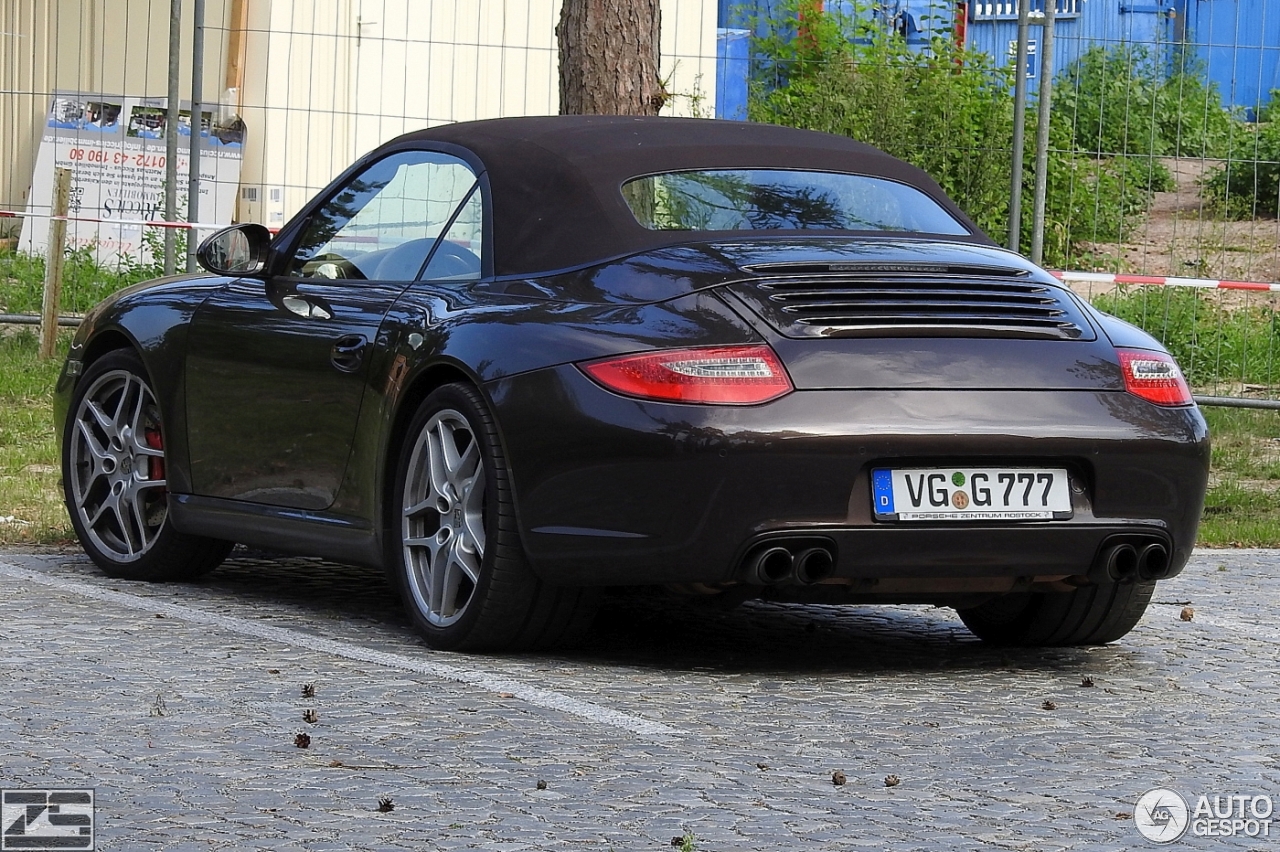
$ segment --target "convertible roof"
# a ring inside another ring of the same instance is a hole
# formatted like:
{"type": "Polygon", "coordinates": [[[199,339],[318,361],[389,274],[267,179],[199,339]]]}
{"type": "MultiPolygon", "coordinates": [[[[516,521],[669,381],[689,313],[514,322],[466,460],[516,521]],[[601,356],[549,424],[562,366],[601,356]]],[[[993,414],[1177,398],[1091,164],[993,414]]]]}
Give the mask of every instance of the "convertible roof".
{"type": "MultiPolygon", "coordinates": [[[[400,137],[388,146],[399,146],[407,142],[443,142],[471,150],[487,172],[490,185],[494,270],[497,275],[530,274],[572,268],[657,247],[690,242],[690,232],[650,230],[637,223],[619,189],[626,180],[647,174],[703,168],[791,168],[851,172],[889,178],[921,189],[964,223],[984,243],[988,241],[925,172],[865,144],[837,135],[764,124],[722,120],[620,116],[546,116],[496,119],[439,126],[400,137]]],[[[739,232],[698,232],[698,240],[745,236],[739,232]]]]}

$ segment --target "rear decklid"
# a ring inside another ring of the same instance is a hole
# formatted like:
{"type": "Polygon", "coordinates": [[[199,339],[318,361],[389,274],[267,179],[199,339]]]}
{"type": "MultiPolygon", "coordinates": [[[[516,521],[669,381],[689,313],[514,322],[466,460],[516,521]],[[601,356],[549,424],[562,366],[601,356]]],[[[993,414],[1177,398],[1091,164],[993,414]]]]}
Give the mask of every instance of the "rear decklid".
{"type": "Polygon", "coordinates": [[[718,244],[713,247],[747,275],[717,289],[772,342],[798,388],[1074,389],[1123,391],[1125,386],[1113,346],[1098,331],[1078,297],[1039,268],[1013,253],[985,246],[915,240],[824,241],[718,244]]]}

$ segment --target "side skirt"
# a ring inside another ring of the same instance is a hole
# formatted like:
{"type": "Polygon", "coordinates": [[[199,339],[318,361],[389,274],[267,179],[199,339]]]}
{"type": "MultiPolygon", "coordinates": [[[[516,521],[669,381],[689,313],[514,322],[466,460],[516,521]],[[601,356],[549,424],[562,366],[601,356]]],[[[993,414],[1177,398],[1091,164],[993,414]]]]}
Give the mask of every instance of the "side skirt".
{"type": "Polygon", "coordinates": [[[175,528],[184,533],[209,537],[291,554],[313,556],[380,569],[383,563],[380,536],[366,520],[286,507],[271,506],[240,501],[171,493],[169,497],[169,517],[175,528]]]}

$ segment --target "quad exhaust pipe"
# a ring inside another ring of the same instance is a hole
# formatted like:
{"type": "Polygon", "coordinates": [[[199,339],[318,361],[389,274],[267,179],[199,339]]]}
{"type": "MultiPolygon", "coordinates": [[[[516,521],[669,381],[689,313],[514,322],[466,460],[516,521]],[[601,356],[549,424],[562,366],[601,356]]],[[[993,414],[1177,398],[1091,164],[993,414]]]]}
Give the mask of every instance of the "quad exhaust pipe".
{"type": "Polygon", "coordinates": [[[809,585],[825,580],[835,572],[835,556],[832,546],[801,540],[793,542],[772,542],[753,551],[746,560],[745,576],[748,582],[759,585],[777,585],[793,583],[809,585]]]}
{"type": "Polygon", "coordinates": [[[1170,563],[1169,553],[1165,545],[1157,542],[1146,545],[1138,552],[1138,574],[1144,580],[1157,580],[1164,579],[1169,575],[1170,563]]]}
{"type": "Polygon", "coordinates": [[[819,582],[831,576],[834,571],[834,557],[829,549],[822,547],[812,547],[798,553],[794,560],[794,572],[796,580],[802,584],[808,585],[819,582]]]}
{"type": "Polygon", "coordinates": [[[1136,580],[1149,581],[1165,579],[1170,575],[1170,556],[1168,548],[1162,541],[1149,539],[1114,543],[1104,549],[1091,574],[1095,582],[1123,583],[1136,580]]]}
{"type": "Polygon", "coordinates": [[[787,548],[779,546],[773,546],[760,549],[749,561],[748,575],[752,582],[762,585],[774,585],[782,582],[789,578],[792,574],[794,563],[793,555],[787,548]]]}
{"type": "Polygon", "coordinates": [[[1107,550],[1104,563],[1107,575],[1114,582],[1129,582],[1136,578],[1138,571],[1138,551],[1133,545],[1125,543],[1112,546],[1107,550]]]}

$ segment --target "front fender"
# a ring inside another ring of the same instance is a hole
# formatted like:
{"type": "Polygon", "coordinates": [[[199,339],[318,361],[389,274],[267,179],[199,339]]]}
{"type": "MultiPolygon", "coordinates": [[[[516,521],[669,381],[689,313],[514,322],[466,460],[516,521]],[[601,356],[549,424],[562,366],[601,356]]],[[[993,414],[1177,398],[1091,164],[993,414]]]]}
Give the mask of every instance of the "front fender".
{"type": "Polygon", "coordinates": [[[122,290],[93,308],[81,323],[55,387],[54,408],[55,428],[61,445],[71,398],[83,372],[99,357],[115,349],[131,346],[138,353],[147,369],[165,426],[166,472],[170,490],[180,493],[191,491],[185,397],[185,357],[188,325],[193,314],[210,292],[227,280],[202,277],[177,277],[148,282],[122,290]]]}

